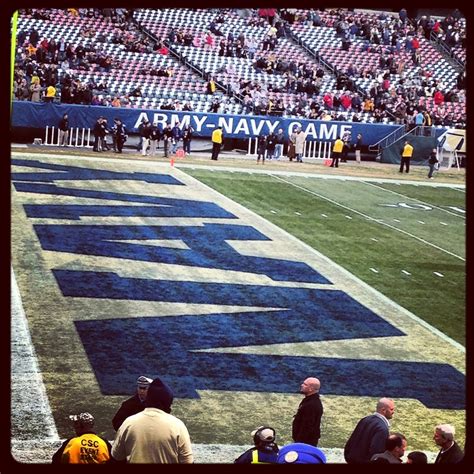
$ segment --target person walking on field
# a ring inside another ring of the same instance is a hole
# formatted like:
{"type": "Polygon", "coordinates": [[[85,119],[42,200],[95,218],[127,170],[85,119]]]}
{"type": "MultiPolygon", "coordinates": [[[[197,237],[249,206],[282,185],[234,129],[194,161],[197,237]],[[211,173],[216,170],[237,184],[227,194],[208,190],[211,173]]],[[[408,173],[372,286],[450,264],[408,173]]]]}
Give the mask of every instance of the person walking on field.
{"type": "Polygon", "coordinates": [[[399,172],[402,173],[403,171],[404,166],[405,168],[406,173],[409,173],[410,163],[411,158],[413,154],[414,149],[412,145],[410,144],[408,140],[406,140],[404,144],[404,146],[401,152],[401,160],[399,172]]]}
{"type": "Polygon", "coordinates": [[[428,159],[429,169],[428,178],[433,180],[433,175],[434,171],[437,167],[437,165],[439,161],[437,157],[437,152],[436,148],[433,148],[430,154],[429,161],[428,159]]]}
{"type": "Polygon", "coordinates": [[[222,126],[220,126],[212,132],[211,140],[213,145],[211,159],[217,161],[218,157],[221,147],[223,141],[223,137],[222,126]]]}

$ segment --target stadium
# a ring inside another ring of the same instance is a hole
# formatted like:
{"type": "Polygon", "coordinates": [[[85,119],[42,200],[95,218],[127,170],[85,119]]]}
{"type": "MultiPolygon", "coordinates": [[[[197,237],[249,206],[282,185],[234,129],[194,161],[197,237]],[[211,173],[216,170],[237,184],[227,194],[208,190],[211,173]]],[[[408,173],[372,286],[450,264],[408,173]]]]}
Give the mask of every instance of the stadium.
{"type": "Polygon", "coordinates": [[[48,464],[64,440],[74,435],[69,416],[89,411],[95,418],[95,432],[112,443],[116,434],[111,422],[121,403],[135,393],[137,377],[161,378],[174,392],[172,414],[187,425],[196,464],[230,464],[253,443],[251,434],[258,426],[273,426],[279,447],[292,443],[292,421],[303,395],[298,390],[305,377],[318,377],[324,410],[319,445],[329,464],[344,464],[344,446],[359,420],[373,413],[380,397],[393,398],[396,408],[389,430],[406,436],[407,451],[423,451],[433,464],[440,449],[433,440],[433,429],[442,423],[454,426],[457,445],[466,448],[466,19],[458,9],[381,11],[352,8],[163,8],[159,9],[93,8],[29,8],[12,12],[11,193],[11,461],[22,464],[48,464]],[[403,169],[407,142],[413,151],[403,169]]]}

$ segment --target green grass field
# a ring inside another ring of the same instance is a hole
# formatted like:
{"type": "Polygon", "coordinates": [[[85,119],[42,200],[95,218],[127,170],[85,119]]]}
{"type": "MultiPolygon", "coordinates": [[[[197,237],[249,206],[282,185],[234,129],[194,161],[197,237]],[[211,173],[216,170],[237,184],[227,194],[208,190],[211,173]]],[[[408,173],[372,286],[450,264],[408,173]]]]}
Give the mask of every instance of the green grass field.
{"type": "Polygon", "coordinates": [[[328,257],[371,286],[461,344],[465,345],[465,218],[462,212],[465,207],[465,193],[459,189],[416,185],[298,177],[187,169],[187,173],[277,225],[328,257]]]}

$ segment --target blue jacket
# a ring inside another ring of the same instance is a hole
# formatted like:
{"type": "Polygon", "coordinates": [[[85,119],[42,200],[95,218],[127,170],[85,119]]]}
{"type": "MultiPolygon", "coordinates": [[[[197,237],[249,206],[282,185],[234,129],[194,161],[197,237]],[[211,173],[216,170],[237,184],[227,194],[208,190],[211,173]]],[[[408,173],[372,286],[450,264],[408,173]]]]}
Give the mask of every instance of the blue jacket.
{"type": "Polygon", "coordinates": [[[347,463],[368,463],[373,455],[386,451],[385,444],[389,434],[388,424],[379,416],[374,414],[366,417],[360,420],[346,444],[344,450],[344,456],[347,463]]]}

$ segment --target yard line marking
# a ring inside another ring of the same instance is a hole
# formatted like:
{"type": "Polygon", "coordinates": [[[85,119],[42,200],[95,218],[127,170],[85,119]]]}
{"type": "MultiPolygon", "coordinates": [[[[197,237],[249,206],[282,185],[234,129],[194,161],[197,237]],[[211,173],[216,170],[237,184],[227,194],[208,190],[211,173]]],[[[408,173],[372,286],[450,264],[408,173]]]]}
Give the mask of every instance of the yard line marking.
{"type": "Polygon", "coordinates": [[[433,272],[434,274],[440,277],[444,277],[444,275],[438,272],[433,272]]]}
{"type": "Polygon", "coordinates": [[[374,238],[371,238],[372,241],[378,242],[378,239],[374,238]]]}
{"type": "Polygon", "coordinates": [[[43,427],[45,436],[39,440],[58,441],[59,437],[40,370],[36,353],[32,342],[27,319],[23,307],[20,292],[13,269],[11,266],[11,320],[12,328],[20,335],[21,339],[19,344],[12,340],[12,346],[11,357],[13,362],[12,366],[11,389],[15,401],[11,403],[15,408],[12,419],[12,436],[16,434],[16,424],[21,422],[14,413],[28,413],[29,421],[39,423],[43,427]],[[24,382],[26,377],[28,381],[28,392],[25,391],[24,382]]]}
{"type": "Polygon", "coordinates": [[[421,224],[425,224],[425,222],[423,221],[418,220],[417,222],[421,224]]]}
{"type": "Polygon", "coordinates": [[[303,187],[274,174],[269,175],[274,178],[318,197],[327,201],[335,205],[362,216],[367,218],[372,221],[378,223],[415,239],[425,244],[437,249],[450,255],[465,262],[465,258],[457,255],[445,249],[403,230],[384,222],[380,219],[376,219],[361,212],[357,210],[350,208],[327,197],[303,187]]]}
{"type": "Polygon", "coordinates": [[[465,219],[465,216],[459,214],[426,202],[415,198],[409,197],[401,193],[391,190],[385,188],[376,184],[371,183],[366,181],[362,181],[366,184],[391,193],[397,195],[406,199],[408,199],[427,205],[431,207],[462,218],[465,219]]]}
{"type": "Polygon", "coordinates": [[[376,269],[371,267],[370,270],[375,273],[379,273],[377,269],[376,271],[376,269]]]}
{"type": "Polygon", "coordinates": [[[444,222],[440,222],[441,225],[443,225],[447,226],[448,224],[444,222]]]}
{"type": "Polygon", "coordinates": [[[405,270],[401,270],[401,272],[407,275],[411,275],[411,273],[405,270]]]}
{"type": "Polygon", "coordinates": [[[348,216],[349,215],[344,216],[348,219],[352,219],[352,217],[348,216]]]}

